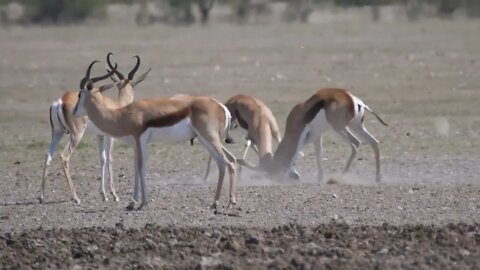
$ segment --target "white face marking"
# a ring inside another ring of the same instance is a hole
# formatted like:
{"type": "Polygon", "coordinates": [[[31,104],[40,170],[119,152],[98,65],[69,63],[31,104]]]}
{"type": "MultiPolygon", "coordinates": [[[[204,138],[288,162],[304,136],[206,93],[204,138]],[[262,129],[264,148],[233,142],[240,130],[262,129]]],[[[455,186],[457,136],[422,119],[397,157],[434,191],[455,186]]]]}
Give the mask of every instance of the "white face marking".
{"type": "Polygon", "coordinates": [[[85,109],[85,103],[86,95],[88,95],[89,94],[87,90],[83,89],[82,89],[79,94],[79,98],[75,107],[73,114],[77,117],[81,117],[87,115],[87,113],[85,109]]]}

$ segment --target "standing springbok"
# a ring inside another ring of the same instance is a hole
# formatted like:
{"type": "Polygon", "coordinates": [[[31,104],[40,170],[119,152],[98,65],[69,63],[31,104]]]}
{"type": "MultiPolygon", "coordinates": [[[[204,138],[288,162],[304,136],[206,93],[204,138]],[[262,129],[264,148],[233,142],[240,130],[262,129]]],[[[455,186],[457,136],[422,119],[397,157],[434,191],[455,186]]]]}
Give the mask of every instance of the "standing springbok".
{"type": "MultiPolygon", "coordinates": [[[[246,132],[246,138],[245,149],[241,159],[245,159],[247,153],[250,147],[259,155],[259,167],[265,167],[264,160],[272,155],[272,137],[278,144],[283,139],[276,120],[272,112],[261,100],[249,95],[240,94],[234,96],[227,100],[225,104],[232,116],[232,126],[237,124],[241,129],[246,132]]],[[[300,177],[297,171],[295,169],[291,171],[291,177],[297,179],[300,177]]],[[[208,178],[211,158],[209,158],[204,179],[208,178]]]]}
{"type": "MultiPolygon", "coordinates": [[[[70,174],[69,160],[73,152],[83,137],[85,131],[89,133],[97,135],[97,139],[100,156],[101,170],[101,182],[100,193],[104,201],[108,200],[105,191],[105,181],[106,167],[108,167],[110,191],[115,201],[119,200],[116,194],[113,182],[112,161],[112,155],[113,141],[111,137],[103,135],[90,124],[87,116],[77,117],[73,116],[73,111],[78,99],[78,91],[69,90],[60,98],[50,106],[50,120],[52,131],[52,137],[50,147],[45,159],[41,191],[39,199],[42,204],[44,201],[44,193],[47,174],[52,158],[56,151],[59,143],[64,134],[69,134],[69,139],[61,155],[62,165],[73,199],[77,203],[81,203],[76,193],[70,174]]],[[[110,77],[115,83],[118,89],[118,99],[115,101],[107,97],[104,100],[108,107],[122,107],[132,102],[134,97],[134,87],[144,80],[150,71],[150,69],[133,81],[133,79],[140,65],[140,58],[136,56],[137,60],[136,64],[128,74],[127,79],[122,73],[115,69],[115,73],[119,79],[112,76],[110,77]]],[[[108,53],[107,58],[108,65],[113,69],[110,60],[112,53],[108,53]]]]}
{"type": "Polygon", "coordinates": [[[146,99],[133,102],[123,108],[110,108],[105,104],[102,92],[111,87],[110,85],[103,86],[96,88],[92,84],[105,78],[110,74],[89,79],[90,70],[95,61],[87,69],[85,78],[81,81],[79,98],[74,111],[74,115],[79,116],[87,115],[94,125],[105,134],[122,140],[134,146],[134,160],[135,182],[133,196],[133,200],[126,209],[134,209],[136,201],[138,201],[138,187],[140,182],[142,193],[142,201],[138,209],[142,209],[147,203],[147,189],[145,180],[148,142],[157,141],[169,143],[190,140],[196,136],[217,163],[219,170],[219,177],[214,202],[211,207],[216,209],[219,200],[226,168],[228,168],[230,179],[230,198],[228,206],[236,203],[234,193],[236,173],[236,160],[222,144],[221,137],[229,128],[231,116],[227,108],[213,98],[207,97],[182,95],[171,98],[146,99]]]}
{"type": "Polygon", "coordinates": [[[279,175],[284,179],[289,168],[291,168],[298,155],[305,143],[314,142],[319,181],[323,179],[322,156],[322,135],[332,127],[344,140],[351,144],[352,149],[351,154],[343,171],[345,174],[349,169],[351,164],[356,155],[360,142],[355,135],[372,147],[375,153],[376,165],[376,181],[380,182],[381,177],[380,170],[380,159],[378,142],[366,129],[363,122],[366,110],[370,112],[383,124],[388,125],[362,101],[344,89],[330,88],[320,90],[304,102],[297,104],[290,112],[287,118],[285,134],[274,155],[270,157],[265,168],[255,167],[245,160],[238,160],[239,163],[252,169],[265,171],[271,175],[279,175]]]}

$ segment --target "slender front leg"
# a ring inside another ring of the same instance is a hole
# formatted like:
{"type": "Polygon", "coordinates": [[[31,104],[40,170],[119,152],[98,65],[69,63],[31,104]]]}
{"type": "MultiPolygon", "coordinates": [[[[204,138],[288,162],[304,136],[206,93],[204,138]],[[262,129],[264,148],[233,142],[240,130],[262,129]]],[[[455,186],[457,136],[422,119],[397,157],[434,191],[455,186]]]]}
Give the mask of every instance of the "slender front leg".
{"type": "Polygon", "coordinates": [[[105,137],[102,135],[97,135],[97,143],[100,157],[101,169],[101,178],[100,193],[103,200],[104,201],[108,201],[105,190],[105,177],[107,161],[107,155],[105,147],[104,142],[105,137]]]}
{"type": "Polygon", "coordinates": [[[139,158],[137,153],[136,146],[134,146],[134,157],[133,161],[134,181],[134,188],[133,193],[132,200],[127,207],[127,210],[134,210],[136,202],[138,202],[139,192],[140,175],[139,174],[140,172],[138,168],[138,160],[139,158]]]}
{"type": "Polygon", "coordinates": [[[140,142],[139,140],[140,149],[139,156],[142,158],[138,161],[138,165],[140,172],[141,187],[142,193],[142,200],[141,204],[138,209],[139,210],[140,210],[147,205],[148,201],[147,193],[146,178],[146,172],[147,152],[147,148],[148,142],[144,141],[140,142]]]}
{"type": "Polygon", "coordinates": [[[44,169],[42,181],[41,190],[39,199],[40,203],[44,203],[44,194],[46,178],[50,165],[52,158],[56,152],[57,150],[58,145],[63,135],[63,131],[56,131],[52,130],[52,137],[50,146],[47,154],[45,158],[44,169]]]}
{"type": "Polygon", "coordinates": [[[245,148],[244,152],[242,156],[242,159],[245,159],[247,155],[249,149],[252,143],[250,139],[247,138],[245,144],[245,148]]]}
{"type": "Polygon", "coordinates": [[[314,145],[316,158],[317,167],[318,175],[318,179],[319,181],[323,181],[323,176],[322,157],[322,136],[320,136],[320,137],[318,140],[314,141],[314,145]]]}
{"type": "Polygon", "coordinates": [[[114,140],[112,137],[106,137],[105,142],[106,150],[107,154],[107,158],[109,177],[109,182],[111,195],[113,196],[114,200],[115,201],[119,201],[119,199],[116,193],[113,180],[113,155],[112,155],[114,140]]]}

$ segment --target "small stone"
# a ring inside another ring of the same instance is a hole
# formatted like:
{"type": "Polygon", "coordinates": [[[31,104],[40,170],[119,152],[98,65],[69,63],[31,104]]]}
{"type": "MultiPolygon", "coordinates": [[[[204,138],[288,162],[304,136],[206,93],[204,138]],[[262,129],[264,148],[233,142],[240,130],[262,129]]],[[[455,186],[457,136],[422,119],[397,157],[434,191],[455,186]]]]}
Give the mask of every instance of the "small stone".
{"type": "Polygon", "coordinates": [[[469,256],[470,254],[470,252],[468,250],[464,249],[460,249],[459,252],[461,255],[465,257],[465,256],[469,256]]]}
{"type": "Polygon", "coordinates": [[[387,248],[383,248],[382,250],[378,251],[378,254],[384,255],[388,253],[389,249],[387,248]]]}
{"type": "Polygon", "coordinates": [[[255,236],[251,236],[249,237],[245,240],[246,245],[247,244],[249,244],[258,245],[260,242],[259,238],[255,236]]]}

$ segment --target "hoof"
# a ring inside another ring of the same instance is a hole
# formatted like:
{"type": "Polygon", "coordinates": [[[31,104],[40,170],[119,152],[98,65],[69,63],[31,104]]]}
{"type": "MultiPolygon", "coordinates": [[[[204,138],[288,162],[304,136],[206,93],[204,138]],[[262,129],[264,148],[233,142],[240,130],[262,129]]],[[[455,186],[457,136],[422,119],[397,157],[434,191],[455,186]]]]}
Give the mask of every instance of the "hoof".
{"type": "Polygon", "coordinates": [[[135,209],[135,202],[131,202],[126,208],[126,210],[131,211],[135,209]]]}
{"type": "Polygon", "coordinates": [[[103,199],[103,201],[108,201],[108,197],[104,194],[101,194],[101,195],[103,199]]]}
{"type": "Polygon", "coordinates": [[[227,205],[227,209],[231,209],[229,208],[234,206],[235,204],[236,206],[236,199],[235,198],[231,198],[229,201],[229,204],[227,205]]]}
{"type": "Polygon", "coordinates": [[[80,204],[81,202],[78,198],[74,198],[75,205],[76,204],[80,204]]]}
{"type": "Polygon", "coordinates": [[[295,180],[300,180],[300,176],[301,177],[299,173],[295,171],[291,171],[289,174],[289,178],[295,180]]]}
{"type": "Polygon", "coordinates": [[[42,197],[38,197],[38,200],[40,204],[44,204],[44,198],[42,197]]]}
{"type": "Polygon", "coordinates": [[[117,193],[116,193],[112,191],[111,193],[110,191],[110,195],[112,195],[113,199],[113,201],[117,202],[120,201],[120,200],[117,195],[117,193]]]}
{"type": "Polygon", "coordinates": [[[210,207],[210,209],[214,209],[216,213],[218,203],[217,202],[216,200],[210,207]]]}
{"type": "Polygon", "coordinates": [[[148,203],[141,203],[141,205],[136,209],[138,210],[142,210],[147,204],[148,203]]]}

